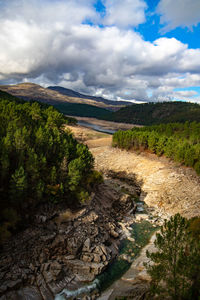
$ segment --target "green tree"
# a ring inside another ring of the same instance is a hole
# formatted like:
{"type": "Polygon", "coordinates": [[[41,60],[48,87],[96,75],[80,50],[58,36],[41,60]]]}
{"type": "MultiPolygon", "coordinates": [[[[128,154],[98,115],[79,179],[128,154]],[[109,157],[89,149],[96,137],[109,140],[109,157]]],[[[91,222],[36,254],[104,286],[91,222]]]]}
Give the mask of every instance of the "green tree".
{"type": "Polygon", "coordinates": [[[98,181],[98,176],[91,177],[93,173],[93,166],[94,160],[87,146],[79,144],[73,136],[70,130],[65,130],[64,125],[72,120],[65,117],[54,108],[41,103],[37,103],[25,102],[3,92],[3,98],[0,90],[0,200],[0,243],[10,236],[14,229],[5,217],[4,211],[7,215],[11,208],[22,219],[29,206],[30,212],[41,201],[51,201],[55,203],[63,200],[68,203],[73,199],[74,206],[79,201],[83,201],[88,198],[91,191],[91,187],[98,181]]]}
{"type": "Polygon", "coordinates": [[[11,178],[10,191],[12,201],[15,202],[16,202],[17,199],[17,205],[22,203],[22,202],[26,195],[27,187],[27,180],[25,172],[23,166],[20,166],[18,169],[17,168],[11,178]]]}
{"type": "Polygon", "coordinates": [[[158,141],[156,149],[156,153],[159,157],[160,156],[164,153],[165,146],[167,141],[167,138],[164,136],[161,136],[158,141]]]}
{"type": "Polygon", "coordinates": [[[148,141],[148,146],[151,151],[155,153],[156,151],[157,146],[159,138],[159,134],[158,136],[157,132],[153,131],[152,132],[149,136],[148,141]]]}
{"type": "Polygon", "coordinates": [[[200,285],[196,282],[199,278],[200,266],[200,245],[199,240],[195,239],[191,233],[188,221],[178,214],[166,221],[160,231],[156,236],[157,237],[154,243],[157,249],[157,251],[153,253],[147,252],[147,257],[150,258],[150,262],[145,264],[146,268],[152,279],[150,292],[152,296],[156,296],[156,299],[190,300],[198,300],[197,288],[200,285]]]}

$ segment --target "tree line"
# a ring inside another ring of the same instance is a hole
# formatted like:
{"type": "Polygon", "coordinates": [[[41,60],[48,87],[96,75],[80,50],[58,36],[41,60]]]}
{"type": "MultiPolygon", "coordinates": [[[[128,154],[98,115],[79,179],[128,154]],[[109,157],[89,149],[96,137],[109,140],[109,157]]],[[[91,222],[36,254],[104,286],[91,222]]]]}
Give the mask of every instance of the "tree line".
{"type": "Polygon", "coordinates": [[[200,122],[200,105],[196,103],[193,103],[177,101],[173,102],[164,102],[137,104],[130,105],[126,106],[115,112],[113,112],[109,115],[105,116],[105,119],[111,121],[129,123],[143,125],[155,125],[163,123],[171,123],[178,122],[183,123],[187,121],[194,122],[200,122]]]}
{"type": "Polygon", "coordinates": [[[62,200],[75,205],[80,202],[84,202],[88,197],[93,186],[101,177],[93,168],[94,159],[87,146],[77,142],[70,131],[65,129],[64,124],[74,122],[73,119],[67,119],[53,107],[41,104],[37,102],[25,102],[14,97],[10,96],[6,93],[0,93],[0,200],[0,242],[9,237],[12,232],[21,221],[25,213],[30,214],[31,208],[43,201],[57,202],[62,200]]]}
{"type": "Polygon", "coordinates": [[[173,123],[148,126],[140,128],[134,128],[130,130],[126,131],[120,131],[116,132],[113,136],[113,146],[116,146],[120,148],[130,150],[128,149],[141,150],[149,150],[159,156],[164,155],[172,159],[177,162],[181,163],[187,166],[194,168],[198,175],[200,175],[200,123],[188,121],[184,123],[173,123]]]}

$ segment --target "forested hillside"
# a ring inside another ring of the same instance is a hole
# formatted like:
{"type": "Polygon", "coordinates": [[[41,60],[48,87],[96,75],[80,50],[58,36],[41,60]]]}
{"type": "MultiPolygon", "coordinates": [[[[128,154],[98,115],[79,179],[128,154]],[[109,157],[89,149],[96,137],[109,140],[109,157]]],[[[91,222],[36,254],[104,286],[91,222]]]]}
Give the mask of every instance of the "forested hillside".
{"type": "Polygon", "coordinates": [[[91,105],[86,104],[72,103],[60,103],[58,104],[54,104],[54,107],[60,111],[61,113],[73,116],[88,117],[98,118],[100,119],[108,116],[112,113],[108,110],[107,109],[91,105]]]}
{"type": "Polygon", "coordinates": [[[175,123],[163,124],[140,128],[133,128],[132,130],[124,131],[119,131],[114,134],[113,139],[113,145],[124,149],[145,150],[147,149],[159,156],[164,155],[170,158],[187,166],[193,167],[200,176],[200,123],[194,122],[186,122],[183,124],[179,123],[175,123]]]}
{"type": "Polygon", "coordinates": [[[142,125],[151,125],[165,123],[176,122],[180,122],[182,123],[188,121],[192,122],[195,121],[200,122],[200,105],[198,104],[183,102],[164,102],[162,103],[155,103],[135,104],[123,108],[105,117],[105,119],[118,122],[130,123],[142,125]]]}
{"type": "Polygon", "coordinates": [[[93,157],[86,146],[77,142],[69,131],[64,130],[64,124],[74,120],[66,118],[53,107],[41,104],[36,102],[32,103],[21,100],[1,91],[0,96],[0,200],[0,242],[9,237],[17,225],[24,222],[24,215],[30,215],[31,209],[42,201],[46,201],[57,202],[63,200],[70,204],[76,205],[76,203],[85,201],[88,197],[92,187],[99,175],[93,171],[93,157]]]}

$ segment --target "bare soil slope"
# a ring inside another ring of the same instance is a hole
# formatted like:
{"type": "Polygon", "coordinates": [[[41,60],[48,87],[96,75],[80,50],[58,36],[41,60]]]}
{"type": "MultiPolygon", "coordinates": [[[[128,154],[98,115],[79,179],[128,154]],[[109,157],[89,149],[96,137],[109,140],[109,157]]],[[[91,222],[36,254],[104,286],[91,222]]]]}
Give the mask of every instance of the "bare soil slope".
{"type": "MultiPolygon", "coordinates": [[[[159,158],[153,154],[147,153],[139,153],[123,151],[119,149],[111,147],[112,137],[108,135],[98,136],[95,140],[95,134],[93,130],[94,134],[92,140],[86,133],[84,140],[88,145],[95,158],[95,168],[105,173],[111,170],[115,172],[125,172],[128,174],[134,174],[138,182],[141,182],[142,193],[141,197],[148,205],[157,209],[159,213],[165,215],[165,213],[171,214],[180,213],[187,218],[200,215],[200,179],[192,169],[178,165],[164,157],[159,158]]],[[[79,127],[76,131],[76,135],[81,132],[83,136],[86,129],[79,127]]]]}

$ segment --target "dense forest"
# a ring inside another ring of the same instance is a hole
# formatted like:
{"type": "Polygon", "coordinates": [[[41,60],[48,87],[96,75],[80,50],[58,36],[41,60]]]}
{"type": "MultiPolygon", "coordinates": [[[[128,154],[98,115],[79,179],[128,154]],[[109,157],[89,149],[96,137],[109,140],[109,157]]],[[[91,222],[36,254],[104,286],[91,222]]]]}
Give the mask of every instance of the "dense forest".
{"type": "Polygon", "coordinates": [[[175,161],[194,168],[196,172],[200,175],[200,123],[194,122],[187,122],[183,123],[173,123],[156,125],[139,128],[133,128],[132,130],[124,131],[119,131],[114,134],[113,139],[113,146],[115,146],[126,149],[143,150],[147,149],[159,156],[164,155],[174,160],[175,161]]]}
{"type": "Polygon", "coordinates": [[[31,103],[20,100],[2,91],[0,94],[0,200],[0,242],[9,237],[18,224],[23,223],[25,214],[30,214],[31,209],[41,202],[48,201],[55,203],[62,200],[68,203],[73,202],[73,205],[86,200],[95,182],[101,180],[101,176],[93,170],[93,157],[86,146],[77,142],[69,131],[65,129],[64,125],[75,121],[70,118],[66,118],[53,107],[35,102],[31,103]]]}
{"type": "Polygon", "coordinates": [[[103,117],[107,120],[118,122],[130,123],[134,124],[145,125],[151,125],[165,123],[179,122],[183,123],[187,121],[191,122],[195,121],[200,122],[200,105],[198,104],[183,102],[163,102],[161,103],[155,103],[135,104],[124,107],[119,110],[108,115],[103,117]]]}
{"type": "Polygon", "coordinates": [[[62,102],[64,103],[53,104],[55,108],[61,112],[61,113],[73,116],[90,117],[103,119],[108,117],[112,114],[111,113],[109,110],[92,105],[76,103],[70,103],[62,102]]]}

